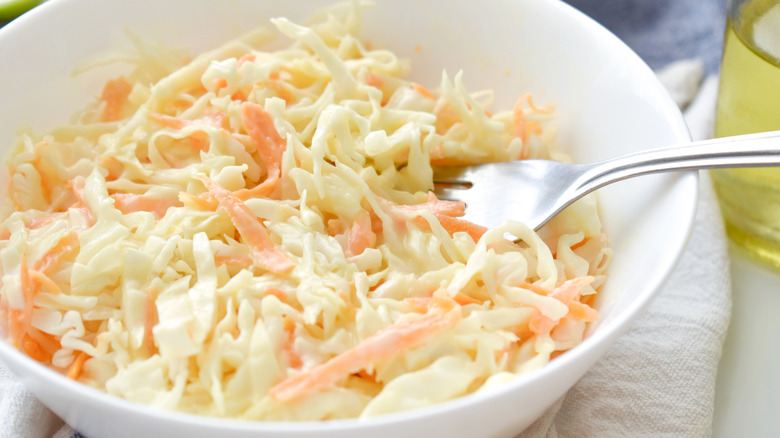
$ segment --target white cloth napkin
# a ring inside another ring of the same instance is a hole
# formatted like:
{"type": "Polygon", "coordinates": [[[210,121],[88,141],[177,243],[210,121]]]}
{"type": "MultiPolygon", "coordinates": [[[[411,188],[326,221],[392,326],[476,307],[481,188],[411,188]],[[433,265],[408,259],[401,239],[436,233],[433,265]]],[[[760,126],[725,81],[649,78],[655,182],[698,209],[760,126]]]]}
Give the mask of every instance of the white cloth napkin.
{"type": "MultiPolygon", "coordinates": [[[[594,368],[563,398],[532,426],[521,434],[520,438],[538,438],[642,436],[663,437],[703,437],[711,435],[716,372],[730,316],[731,302],[727,247],[720,214],[706,173],[702,171],[701,194],[696,221],[691,238],[678,266],[647,311],[594,368]]],[[[0,438],[37,437],[71,438],[80,436],[39,402],[0,364],[0,438]]],[[[703,69],[700,61],[678,61],[657,73],[684,112],[694,139],[709,137],[712,131],[717,79],[711,76],[702,83],[703,69]]]]}
{"type": "MultiPolygon", "coordinates": [[[[731,314],[731,287],[726,239],[720,214],[707,173],[701,172],[700,198],[693,232],[679,263],[659,293],[636,323],[584,377],[581,381],[518,438],[615,437],[710,437],[712,432],[716,375],[731,314]]],[[[658,72],[658,78],[665,84],[680,107],[685,109],[685,116],[694,140],[712,136],[718,78],[712,76],[701,82],[703,69],[699,61],[687,60],[674,63],[658,72]]]]}

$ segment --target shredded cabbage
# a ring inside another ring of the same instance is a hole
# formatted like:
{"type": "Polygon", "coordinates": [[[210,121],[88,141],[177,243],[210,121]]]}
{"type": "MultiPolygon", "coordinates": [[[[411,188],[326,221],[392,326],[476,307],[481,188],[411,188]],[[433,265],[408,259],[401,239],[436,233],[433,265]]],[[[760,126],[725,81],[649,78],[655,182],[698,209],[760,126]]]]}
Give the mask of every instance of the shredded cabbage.
{"type": "Polygon", "coordinates": [[[432,163],[472,163],[530,158],[567,159],[553,147],[556,117],[552,107],[537,107],[527,95],[511,110],[489,113],[491,92],[468,93],[462,74],[444,74],[434,92],[407,79],[410,63],[358,39],[359,9],[354,6],[332,8],[305,27],[280,17],[270,22],[291,43],[279,50],[262,49],[275,31],[265,27],[190,60],[134,37],[139,53],[114,58],[136,62],[136,70],[107,83],[101,96],[70,123],[41,136],[23,131],[7,161],[10,178],[0,230],[0,310],[8,341],[31,357],[87,385],[129,400],[160,408],[213,416],[272,421],[319,420],[373,416],[431,405],[498,385],[538,367],[581,342],[587,324],[598,318],[592,302],[604,281],[611,256],[592,195],[573,205],[537,234],[517,221],[489,231],[460,219],[462,205],[433,197],[432,163]]]}

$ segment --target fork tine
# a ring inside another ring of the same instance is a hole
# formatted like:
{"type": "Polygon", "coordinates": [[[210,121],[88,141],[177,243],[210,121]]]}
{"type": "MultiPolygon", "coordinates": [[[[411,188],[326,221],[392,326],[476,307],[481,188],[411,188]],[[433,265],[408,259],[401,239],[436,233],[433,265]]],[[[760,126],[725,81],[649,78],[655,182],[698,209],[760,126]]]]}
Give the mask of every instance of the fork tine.
{"type": "Polygon", "coordinates": [[[436,197],[441,200],[452,201],[461,201],[465,202],[464,196],[467,189],[465,188],[457,188],[452,186],[440,185],[434,185],[434,189],[433,192],[436,197]]]}
{"type": "Polygon", "coordinates": [[[469,174],[472,166],[432,166],[434,177],[434,185],[461,185],[470,186],[471,182],[468,174],[469,174]]]}
{"type": "Polygon", "coordinates": [[[469,190],[473,185],[471,178],[474,171],[471,166],[432,166],[434,171],[434,193],[438,199],[465,202],[470,197],[469,190]]]}

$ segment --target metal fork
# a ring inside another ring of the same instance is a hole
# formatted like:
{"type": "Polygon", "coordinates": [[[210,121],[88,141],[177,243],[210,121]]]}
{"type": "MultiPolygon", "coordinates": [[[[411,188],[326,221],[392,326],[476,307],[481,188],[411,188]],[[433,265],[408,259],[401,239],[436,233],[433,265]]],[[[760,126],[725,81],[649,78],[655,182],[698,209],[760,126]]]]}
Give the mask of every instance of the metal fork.
{"type": "Polygon", "coordinates": [[[715,168],[780,166],[780,130],[762,133],[719,138],[711,140],[691,142],[681,146],[650,150],[589,164],[569,164],[548,160],[533,159],[464,166],[434,166],[434,193],[441,199],[466,202],[466,219],[484,226],[495,227],[507,219],[513,219],[524,223],[536,231],[574,201],[599,188],[617,181],[642,175],[663,172],[715,168]]]}

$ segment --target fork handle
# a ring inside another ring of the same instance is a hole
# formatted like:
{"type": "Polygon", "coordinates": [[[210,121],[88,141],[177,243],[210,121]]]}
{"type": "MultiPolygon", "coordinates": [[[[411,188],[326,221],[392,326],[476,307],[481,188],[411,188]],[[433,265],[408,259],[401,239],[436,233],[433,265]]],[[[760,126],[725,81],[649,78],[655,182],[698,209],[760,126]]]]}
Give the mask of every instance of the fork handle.
{"type": "Polygon", "coordinates": [[[632,154],[587,165],[591,168],[584,174],[578,185],[579,191],[589,192],[616,181],[647,174],[672,171],[720,168],[780,166],[780,130],[760,133],[718,138],[709,140],[691,142],[684,146],[655,149],[632,154]]]}

